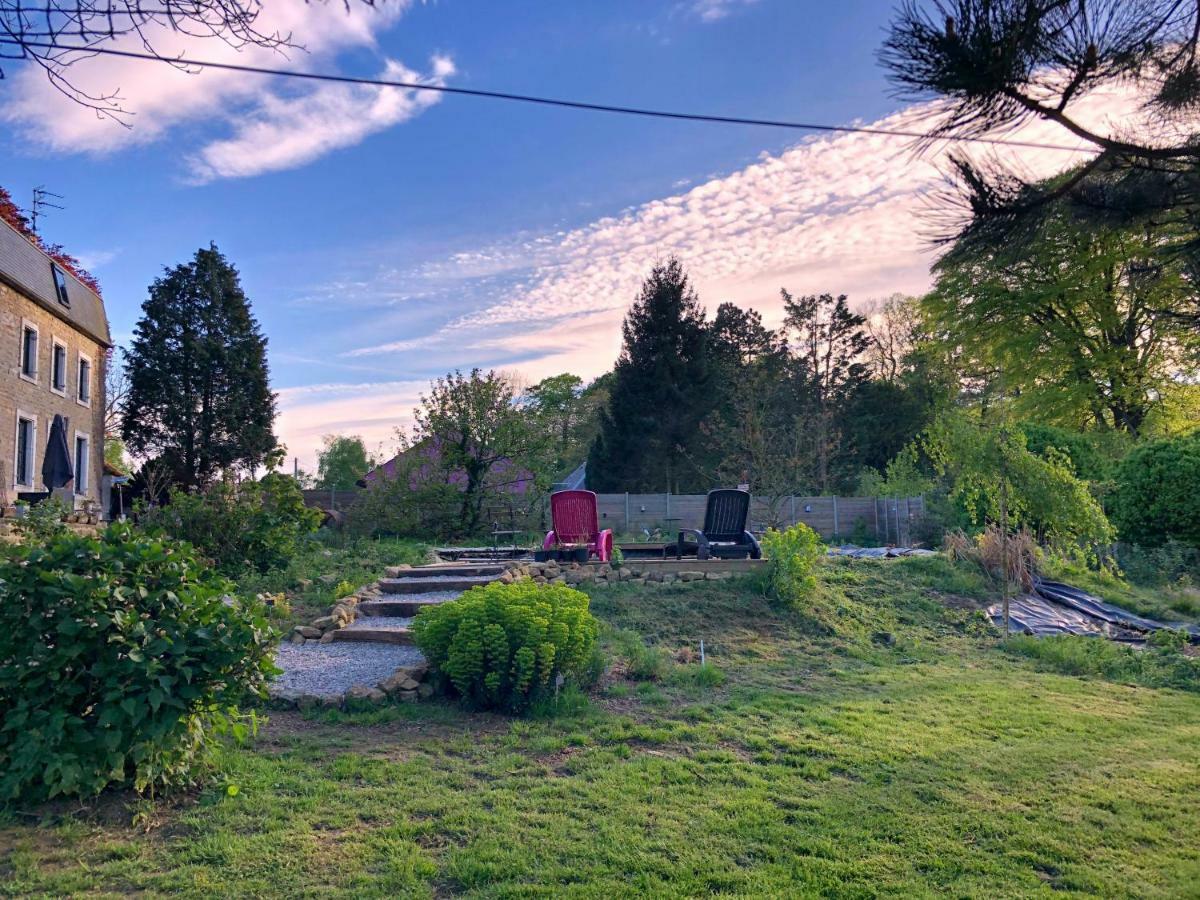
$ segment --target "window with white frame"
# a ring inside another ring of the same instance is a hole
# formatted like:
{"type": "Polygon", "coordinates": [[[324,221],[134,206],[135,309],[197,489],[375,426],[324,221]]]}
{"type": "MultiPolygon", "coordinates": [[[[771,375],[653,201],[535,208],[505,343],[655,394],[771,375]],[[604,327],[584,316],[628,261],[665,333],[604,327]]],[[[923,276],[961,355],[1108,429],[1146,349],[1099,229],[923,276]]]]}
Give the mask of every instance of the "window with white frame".
{"type": "Polygon", "coordinates": [[[77,431],[75,435],[74,474],[74,489],[76,494],[86,494],[89,488],[90,444],[90,437],[86,434],[77,431]]]}
{"type": "Polygon", "coordinates": [[[23,378],[36,381],[38,372],[38,344],[39,334],[37,326],[27,322],[23,322],[20,352],[20,373],[23,378]]]}
{"type": "Polygon", "coordinates": [[[54,337],[52,341],[51,374],[51,381],[50,388],[52,392],[65,396],[67,387],[68,349],[66,343],[54,337]]]}
{"type": "Polygon", "coordinates": [[[77,399],[80,404],[86,405],[90,405],[91,397],[91,378],[92,364],[90,358],[80,353],[78,363],[78,380],[77,399]]]}
{"type": "Polygon", "coordinates": [[[14,470],[14,482],[16,486],[33,488],[34,479],[34,461],[36,457],[36,417],[18,411],[17,415],[16,430],[14,470]]]}

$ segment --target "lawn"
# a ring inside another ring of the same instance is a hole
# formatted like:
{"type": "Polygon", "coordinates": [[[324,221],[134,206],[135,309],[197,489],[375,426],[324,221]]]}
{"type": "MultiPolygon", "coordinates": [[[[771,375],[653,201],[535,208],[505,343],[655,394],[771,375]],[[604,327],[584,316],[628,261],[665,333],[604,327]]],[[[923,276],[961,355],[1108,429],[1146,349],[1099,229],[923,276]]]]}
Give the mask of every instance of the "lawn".
{"type": "Polygon", "coordinates": [[[986,587],[973,573],[938,559],[823,562],[823,584],[806,616],[775,614],[749,583],[739,581],[596,588],[592,600],[616,664],[591,699],[567,691],[554,717],[513,720],[435,704],[307,714],[275,712],[252,745],[223,750],[215,779],[200,792],[152,804],[114,795],[81,810],[61,807],[9,813],[0,823],[0,895],[175,893],[191,896],[673,896],[1018,896],[1052,892],[1107,896],[1197,896],[1200,879],[1200,694],[1064,675],[1002,649],[978,613],[986,587]],[[703,638],[710,667],[673,662],[681,648],[697,649],[703,638]]]}

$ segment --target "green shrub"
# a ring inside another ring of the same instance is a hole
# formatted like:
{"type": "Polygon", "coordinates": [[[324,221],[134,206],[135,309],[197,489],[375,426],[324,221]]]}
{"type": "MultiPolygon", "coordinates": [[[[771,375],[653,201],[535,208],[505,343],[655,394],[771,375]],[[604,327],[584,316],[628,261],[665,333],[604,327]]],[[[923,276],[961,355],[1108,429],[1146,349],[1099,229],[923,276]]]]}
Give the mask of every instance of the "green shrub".
{"type": "Polygon", "coordinates": [[[1111,516],[1123,540],[1150,547],[1159,547],[1172,538],[1194,547],[1200,546],[1200,447],[1200,430],[1185,437],[1151,442],[1135,449],[1122,460],[1115,472],[1116,486],[1110,498],[1111,516]]]}
{"type": "Polygon", "coordinates": [[[230,725],[232,708],[248,694],[261,692],[272,666],[274,638],[260,603],[240,601],[228,596],[229,583],[212,575],[187,547],[156,539],[116,524],[95,538],[64,534],[40,546],[20,545],[8,549],[0,560],[0,800],[38,800],[63,795],[92,796],[111,784],[131,784],[139,791],[188,781],[212,733],[230,725]]]}
{"type": "Polygon", "coordinates": [[[589,597],[579,591],[560,585],[536,585],[527,579],[510,584],[494,583],[474,588],[453,601],[423,609],[411,626],[417,643],[433,668],[457,694],[474,706],[518,712],[546,690],[553,690],[558,675],[581,681],[590,672],[599,625],[589,610],[589,597]]]}
{"type": "Polygon", "coordinates": [[[150,530],[160,530],[172,538],[188,541],[227,575],[237,575],[249,569],[265,572],[287,564],[298,552],[300,539],[319,528],[321,513],[305,507],[300,489],[293,478],[272,472],[259,481],[236,484],[219,483],[199,492],[172,491],[168,505],[141,511],[140,524],[150,530]]]}
{"type": "Polygon", "coordinates": [[[1187,639],[1181,632],[1164,631],[1154,635],[1145,649],[1137,649],[1100,638],[1069,635],[1059,635],[1039,638],[1022,635],[1012,636],[1005,645],[1010,652],[1035,659],[1050,668],[1071,675],[1099,677],[1116,682],[1141,684],[1152,687],[1172,687],[1190,691],[1200,691],[1200,659],[1192,658],[1179,651],[1187,639]]]}
{"type": "Polygon", "coordinates": [[[38,504],[30,506],[25,516],[17,521],[18,529],[24,541],[32,543],[43,543],[69,531],[64,519],[69,512],[67,504],[57,497],[52,497],[38,504]]]}
{"type": "Polygon", "coordinates": [[[816,532],[803,523],[798,523],[782,531],[769,529],[762,538],[762,549],[768,560],[768,593],[774,599],[788,606],[793,606],[813,591],[817,580],[812,573],[814,565],[823,554],[825,548],[816,532]]]}
{"type": "Polygon", "coordinates": [[[627,629],[620,629],[612,632],[612,642],[617,654],[625,663],[626,674],[631,679],[637,681],[656,681],[662,679],[667,672],[671,664],[669,655],[665,648],[658,646],[647,646],[637,632],[627,629]]]}
{"type": "Polygon", "coordinates": [[[1190,546],[1178,540],[1168,539],[1159,547],[1145,547],[1129,544],[1118,544],[1116,548],[1116,561],[1121,571],[1133,583],[1158,587],[1171,586],[1187,587],[1200,583],[1200,547],[1190,546]]]}

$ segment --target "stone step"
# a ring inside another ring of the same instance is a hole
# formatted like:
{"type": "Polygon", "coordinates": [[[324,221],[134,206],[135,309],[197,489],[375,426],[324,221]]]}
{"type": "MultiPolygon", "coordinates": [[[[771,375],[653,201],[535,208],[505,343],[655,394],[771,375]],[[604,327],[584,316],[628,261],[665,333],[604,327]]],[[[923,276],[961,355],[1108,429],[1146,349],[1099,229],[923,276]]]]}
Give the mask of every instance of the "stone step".
{"type": "Polygon", "coordinates": [[[385,574],[388,579],[406,579],[415,578],[457,576],[467,577],[498,576],[506,569],[503,565],[485,563],[474,565],[451,564],[445,565],[433,565],[408,568],[396,567],[389,567],[385,568],[385,574]]]}
{"type": "Polygon", "coordinates": [[[477,586],[489,583],[497,579],[498,575],[468,576],[450,575],[395,578],[386,578],[379,581],[379,589],[384,594],[408,594],[441,591],[465,591],[477,586]]]}
{"type": "Polygon", "coordinates": [[[402,645],[412,645],[414,641],[411,630],[407,628],[342,628],[333,632],[333,642],[365,642],[386,643],[402,645]]]}
{"type": "Polygon", "coordinates": [[[430,599],[400,600],[390,599],[388,600],[362,601],[356,608],[359,616],[366,618],[375,617],[413,617],[422,607],[434,606],[448,601],[444,599],[430,599]]]}

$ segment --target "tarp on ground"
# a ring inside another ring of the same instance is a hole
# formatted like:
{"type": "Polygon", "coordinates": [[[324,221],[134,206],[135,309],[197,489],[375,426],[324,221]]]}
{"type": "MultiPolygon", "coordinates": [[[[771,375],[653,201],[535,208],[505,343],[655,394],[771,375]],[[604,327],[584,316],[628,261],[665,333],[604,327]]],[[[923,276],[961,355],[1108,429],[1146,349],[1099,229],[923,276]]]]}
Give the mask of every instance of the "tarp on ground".
{"type": "Polygon", "coordinates": [[[845,556],[854,558],[873,559],[893,558],[909,556],[928,556],[935,555],[935,551],[922,548],[892,547],[859,547],[851,545],[829,547],[827,551],[828,555],[845,556]]]}
{"type": "MultiPolygon", "coordinates": [[[[1194,642],[1200,642],[1200,626],[1186,623],[1164,623],[1149,619],[1108,603],[1086,592],[1059,582],[1040,580],[1034,585],[1034,593],[1017,597],[1010,601],[1009,631],[1039,636],[1066,634],[1093,636],[1125,641],[1144,641],[1150,633],[1163,629],[1184,629],[1194,642]]],[[[1003,627],[1003,605],[997,604],[988,609],[988,615],[997,627],[1003,627]]]]}

